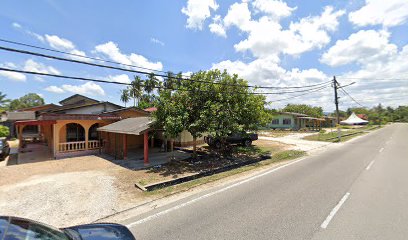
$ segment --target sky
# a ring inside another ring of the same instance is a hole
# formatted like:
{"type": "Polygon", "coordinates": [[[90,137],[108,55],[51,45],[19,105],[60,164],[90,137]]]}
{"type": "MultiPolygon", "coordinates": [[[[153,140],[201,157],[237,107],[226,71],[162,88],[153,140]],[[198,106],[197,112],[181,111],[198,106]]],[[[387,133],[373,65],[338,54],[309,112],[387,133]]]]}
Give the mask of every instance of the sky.
{"type": "MultiPolygon", "coordinates": [[[[336,77],[340,85],[353,84],[344,88],[349,95],[340,90],[340,109],[362,106],[371,107],[380,103],[386,106],[408,105],[408,0],[334,0],[330,1],[274,0],[187,0],[113,1],[79,0],[63,1],[41,0],[34,1],[2,0],[0,4],[0,38],[84,56],[103,59],[156,70],[188,73],[202,70],[219,69],[238,74],[252,85],[282,87],[311,85],[329,81],[336,77]]],[[[56,103],[65,98],[77,93],[103,101],[108,101],[123,105],[120,101],[120,91],[124,86],[111,84],[88,82],[0,71],[0,92],[6,93],[8,98],[17,98],[31,92],[41,95],[47,103],[56,103]]],[[[134,75],[127,72],[58,61],[0,50],[0,67],[63,75],[93,78],[126,83],[130,82],[134,75]]],[[[332,111],[334,107],[333,89],[329,86],[317,92],[267,95],[271,108],[281,108],[290,103],[302,103],[323,107],[325,111],[332,111]]],[[[97,61],[0,42],[0,46],[16,48],[97,63],[97,61]]]]}

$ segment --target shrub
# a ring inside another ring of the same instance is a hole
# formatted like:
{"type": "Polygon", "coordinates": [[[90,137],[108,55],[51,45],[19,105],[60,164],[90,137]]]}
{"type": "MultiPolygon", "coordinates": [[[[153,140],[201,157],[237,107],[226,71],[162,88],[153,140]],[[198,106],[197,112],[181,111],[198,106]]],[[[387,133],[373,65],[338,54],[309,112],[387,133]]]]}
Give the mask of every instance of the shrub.
{"type": "Polygon", "coordinates": [[[5,126],[1,126],[0,124],[0,137],[5,137],[9,136],[10,132],[8,127],[5,126]]]}
{"type": "Polygon", "coordinates": [[[318,132],[321,134],[327,133],[326,132],[326,130],[323,129],[318,132]]]}

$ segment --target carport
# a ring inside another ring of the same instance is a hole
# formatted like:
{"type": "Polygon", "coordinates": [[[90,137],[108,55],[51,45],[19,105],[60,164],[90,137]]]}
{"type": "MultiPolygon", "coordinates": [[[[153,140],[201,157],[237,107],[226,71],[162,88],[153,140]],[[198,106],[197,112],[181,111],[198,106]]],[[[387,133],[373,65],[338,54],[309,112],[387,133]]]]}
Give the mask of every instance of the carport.
{"type": "Polygon", "coordinates": [[[119,152],[123,154],[120,154],[126,160],[128,157],[128,145],[135,146],[139,145],[139,141],[143,142],[143,158],[145,164],[149,164],[149,131],[154,120],[150,117],[136,117],[134,118],[127,118],[99,128],[96,130],[103,133],[105,133],[103,137],[100,133],[99,136],[104,138],[103,140],[104,144],[103,145],[105,152],[113,154],[116,158],[119,152]]]}

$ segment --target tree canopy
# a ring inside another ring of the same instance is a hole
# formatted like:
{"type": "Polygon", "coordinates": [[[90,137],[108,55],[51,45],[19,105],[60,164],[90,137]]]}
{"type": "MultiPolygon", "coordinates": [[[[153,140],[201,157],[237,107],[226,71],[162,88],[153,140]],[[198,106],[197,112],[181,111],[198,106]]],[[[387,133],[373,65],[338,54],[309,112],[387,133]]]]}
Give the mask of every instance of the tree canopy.
{"type": "MultiPolygon", "coordinates": [[[[265,96],[250,94],[254,91],[247,87],[249,83],[235,75],[230,75],[226,71],[222,72],[218,70],[212,70],[208,71],[202,71],[192,74],[189,80],[178,81],[176,90],[168,89],[160,90],[157,102],[158,109],[154,114],[157,124],[161,125],[169,137],[175,137],[184,130],[188,131],[192,134],[194,141],[204,133],[210,133],[217,136],[226,136],[232,132],[241,131],[255,130],[261,125],[267,123],[270,118],[268,113],[265,109],[266,100],[265,96]]],[[[173,84],[173,78],[168,77],[165,81],[165,84],[173,84]]]]}
{"type": "Polygon", "coordinates": [[[12,100],[9,105],[9,109],[12,110],[16,110],[18,109],[31,107],[43,105],[45,104],[44,100],[42,97],[35,93],[29,93],[17,99],[12,100]]]}
{"type": "Polygon", "coordinates": [[[281,110],[284,112],[289,112],[300,113],[308,115],[314,117],[322,117],[323,115],[323,111],[322,107],[314,107],[309,105],[303,104],[288,104],[281,110]]]}

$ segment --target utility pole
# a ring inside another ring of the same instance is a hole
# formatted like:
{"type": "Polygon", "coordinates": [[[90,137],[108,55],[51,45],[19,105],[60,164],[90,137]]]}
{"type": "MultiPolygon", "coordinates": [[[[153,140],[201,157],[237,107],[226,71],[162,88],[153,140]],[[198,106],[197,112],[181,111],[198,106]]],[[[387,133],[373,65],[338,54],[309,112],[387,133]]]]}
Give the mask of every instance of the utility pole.
{"type": "Polygon", "coordinates": [[[341,142],[341,130],[339,126],[340,122],[339,114],[338,101],[338,96],[337,92],[338,88],[338,84],[335,76],[333,76],[333,81],[334,95],[335,99],[336,113],[337,127],[338,137],[338,141],[341,142]]]}
{"type": "Polygon", "coordinates": [[[334,94],[335,100],[336,112],[337,124],[340,124],[339,114],[338,101],[338,97],[337,90],[338,84],[335,76],[333,76],[333,80],[334,94]]]}

